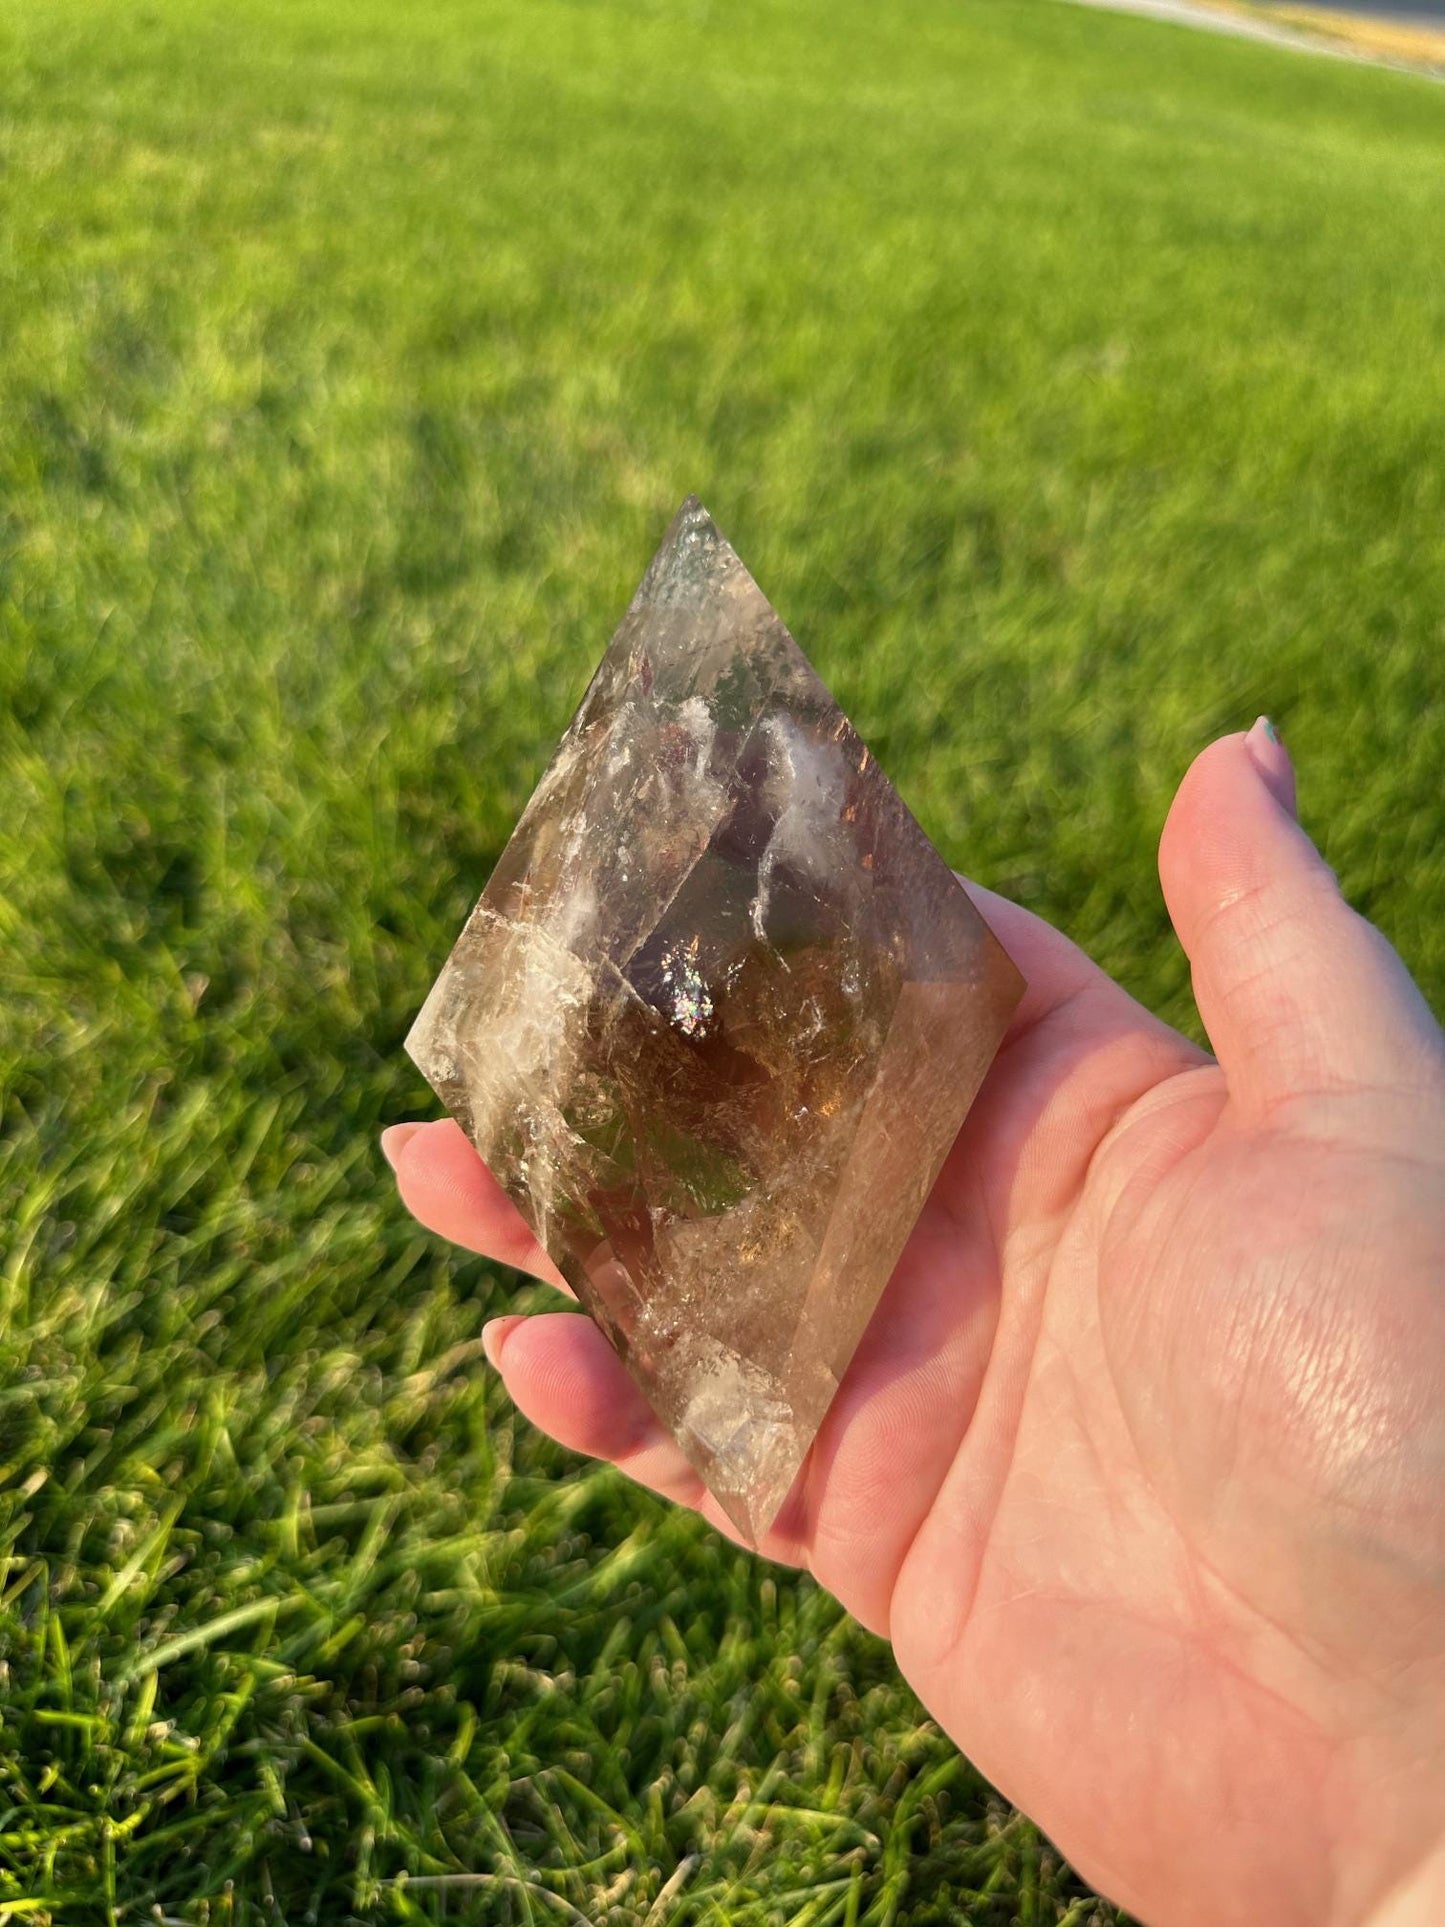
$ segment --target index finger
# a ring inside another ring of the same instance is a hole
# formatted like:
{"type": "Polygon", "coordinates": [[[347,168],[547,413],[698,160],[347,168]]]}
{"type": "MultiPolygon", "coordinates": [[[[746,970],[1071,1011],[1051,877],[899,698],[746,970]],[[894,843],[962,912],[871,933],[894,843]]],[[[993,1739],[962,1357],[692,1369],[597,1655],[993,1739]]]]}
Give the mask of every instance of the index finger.
{"type": "Polygon", "coordinates": [[[426,1228],[464,1248],[524,1272],[573,1296],[563,1277],[534,1236],[517,1209],[453,1118],[393,1125],[381,1134],[382,1149],[393,1169],[403,1204],[426,1228]]]}

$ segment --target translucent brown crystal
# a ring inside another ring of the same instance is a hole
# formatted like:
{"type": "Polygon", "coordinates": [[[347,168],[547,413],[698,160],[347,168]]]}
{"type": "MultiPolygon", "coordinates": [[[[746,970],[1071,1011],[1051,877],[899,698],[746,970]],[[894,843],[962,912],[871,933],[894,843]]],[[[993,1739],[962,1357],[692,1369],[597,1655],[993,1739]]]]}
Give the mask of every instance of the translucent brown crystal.
{"type": "Polygon", "coordinates": [[[783,1503],[1024,989],[1023,979],[704,509],[691,496],[677,513],[583,699],[406,1041],[409,1050],[731,1519],[756,1544],[783,1503]]]}

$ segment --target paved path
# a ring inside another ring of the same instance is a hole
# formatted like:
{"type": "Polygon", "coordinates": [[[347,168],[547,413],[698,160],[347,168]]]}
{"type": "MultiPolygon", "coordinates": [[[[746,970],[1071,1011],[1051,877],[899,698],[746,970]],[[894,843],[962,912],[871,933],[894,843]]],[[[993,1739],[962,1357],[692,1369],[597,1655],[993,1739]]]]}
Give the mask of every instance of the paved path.
{"type": "Polygon", "coordinates": [[[1308,0],[1308,4],[1317,9],[1354,15],[1396,24],[1445,30],[1445,0],[1308,0]]]}
{"type": "MultiPolygon", "coordinates": [[[[1191,0],[1075,0],[1075,3],[1109,11],[1141,15],[1235,37],[1246,38],[1344,60],[1399,69],[1440,81],[1445,77],[1406,60],[1370,53],[1266,19],[1214,8],[1191,0]]],[[[1385,0],[1373,7],[1361,7],[1334,0],[1339,12],[1370,12],[1382,18],[1386,11],[1385,0]]],[[[1411,24],[1425,24],[1426,16],[1414,15],[1411,24]]],[[[1432,7],[1430,18],[1442,18],[1432,7]]]]}

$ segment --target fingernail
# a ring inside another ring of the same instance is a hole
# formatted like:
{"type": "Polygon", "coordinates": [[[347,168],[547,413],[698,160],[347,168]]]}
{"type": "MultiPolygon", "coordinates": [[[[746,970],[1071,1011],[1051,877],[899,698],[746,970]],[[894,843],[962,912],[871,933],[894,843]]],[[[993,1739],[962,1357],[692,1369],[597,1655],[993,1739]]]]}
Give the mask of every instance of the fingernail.
{"type": "Polygon", "coordinates": [[[1297,815],[1294,772],[1291,758],[1272,720],[1261,714],[1246,735],[1245,742],[1250,755],[1266,786],[1281,806],[1292,815],[1297,815]]]}
{"type": "Polygon", "coordinates": [[[405,1146],[424,1126],[422,1121],[411,1121],[392,1125],[383,1130],[380,1137],[380,1147],[392,1170],[396,1169],[400,1154],[405,1146]]]}
{"type": "Polygon", "coordinates": [[[525,1321],[523,1315],[510,1315],[492,1319],[484,1327],[481,1335],[484,1352],[488,1360],[494,1368],[500,1371],[503,1351],[508,1339],[515,1328],[525,1321]]]}

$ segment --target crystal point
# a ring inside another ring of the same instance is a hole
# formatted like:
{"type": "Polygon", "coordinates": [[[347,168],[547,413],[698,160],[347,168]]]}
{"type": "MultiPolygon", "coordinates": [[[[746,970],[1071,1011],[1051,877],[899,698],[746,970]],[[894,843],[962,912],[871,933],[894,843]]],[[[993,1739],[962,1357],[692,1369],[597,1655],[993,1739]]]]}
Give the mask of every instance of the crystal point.
{"type": "Polygon", "coordinates": [[[522,1214],[731,1520],[756,1545],[780,1510],[1024,989],[1023,979],[700,503],[689,496],[671,524],[582,701],[407,1039],[408,1051],[522,1214]]]}

